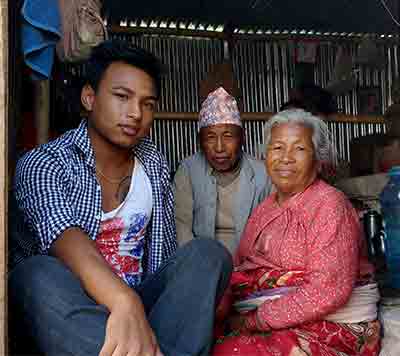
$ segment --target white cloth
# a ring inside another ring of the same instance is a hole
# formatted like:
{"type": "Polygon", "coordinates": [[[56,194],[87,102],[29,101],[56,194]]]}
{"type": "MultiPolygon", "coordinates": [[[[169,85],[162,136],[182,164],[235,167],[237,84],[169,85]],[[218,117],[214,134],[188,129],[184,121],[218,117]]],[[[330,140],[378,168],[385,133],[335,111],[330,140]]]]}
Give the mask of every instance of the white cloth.
{"type": "Polygon", "coordinates": [[[372,283],[370,284],[354,288],[351,296],[347,304],[340,308],[335,312],[326,316],[325,320],[338,323],[356,323],[373,321],[377,319],[378,313],[377,303],[379,302],[380,298],[378,287],[376,283],[372,283]]]}
{"type": "Polygon", "coordinates": [[[152,193],[150,181],[140,161],[135,158],[134,161],[134,168],[132,174],[129,191],[124,201],[115,209],[107,213],[103,212],[101,220],[102,222],[113,218],[117,216],[125,218],[128,212],[135,211],[150,216],[152,211],[152,193]]]}
{"type": "Polygon", "coordinates": [[[381,305],[379,309],[379,318],[382,324],[384,336],[382,340],[382,346],[380,356],[398,356],[400,352],[400,305],[396,305],[390,306],[381,305]]]}

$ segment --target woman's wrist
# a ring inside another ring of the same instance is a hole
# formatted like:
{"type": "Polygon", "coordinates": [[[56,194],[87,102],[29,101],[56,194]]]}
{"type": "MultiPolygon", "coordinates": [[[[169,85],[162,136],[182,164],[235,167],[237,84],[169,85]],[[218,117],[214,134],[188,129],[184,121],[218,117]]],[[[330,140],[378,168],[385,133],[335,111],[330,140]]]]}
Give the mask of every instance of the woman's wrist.
{"type": "Polygon", "coordinates": [[[252,331],[266,331],[270,330],[270,328],[267,323],[261,323],[258,317],[258,315],[257,310],[249,312],[245,316],[244,321],[244,325],[247,330],[252,331]]]}

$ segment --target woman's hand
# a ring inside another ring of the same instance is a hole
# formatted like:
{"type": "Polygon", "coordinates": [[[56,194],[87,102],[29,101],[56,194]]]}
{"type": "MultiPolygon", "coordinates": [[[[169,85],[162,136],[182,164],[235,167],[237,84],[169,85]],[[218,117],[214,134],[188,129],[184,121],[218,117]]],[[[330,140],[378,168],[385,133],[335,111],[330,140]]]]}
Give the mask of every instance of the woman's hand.
{"type": "Polygon", "coordinates": [[[253,310],[243,314],[235,314],[228,319],[228,325],[232,331],[238,331],[242,332],[247,331],[247,332],[266,331],[270,330],[269,325],[264,323],[264,325],[262,328],[259,320],[257,316],[257,310],[253,310]]]}
{"type": "Polygon", "coordinates": [[[126,305],[122,304],[111,311],[110,315],[107,322],[106,329],[105,341],[99,356],[162,356],[155,336],[146,318],[143,308],[139,306],[126,305]]]}
{"type": "Polygon", "coordinates": [[[239,314],[233,314],[228,318],[227,322],[229,326],[230,330],[235,331],[242,331],[246,330],[245,319],[245,315],[239,314]]]}
{"type": "Polygon", "coordinates": [[[232,293],[230,288],[228,287],[223,296],[216,310],[216,313],[215,318],[217,322],[221,322],[226,319],[230,312],[232,308],[232,304],[233,298],[232,293]]]}

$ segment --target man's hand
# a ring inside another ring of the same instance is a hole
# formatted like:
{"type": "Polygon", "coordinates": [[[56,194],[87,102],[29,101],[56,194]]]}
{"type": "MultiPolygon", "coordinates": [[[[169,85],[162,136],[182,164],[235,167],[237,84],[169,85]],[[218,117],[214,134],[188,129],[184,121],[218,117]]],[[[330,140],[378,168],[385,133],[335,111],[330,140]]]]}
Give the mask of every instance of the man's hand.
{"type": "Polygon", "coordinates": [[[154,334],[147,320],[142,302],[139,296],[115,274],[99,252],[91,239],[81,230],[77,228],[69,228],[52,244],[51,253],[62,261],[80,280],[84,289],[98,304],[106,307],[110,313],[107,323],[105,340],[99,356],[162,356],[154,334]]]}
{"type": "Polygon", "coordinates": [[[132,306],[120,305],[111,311],[107,324],[106,329],[105,341],[99,356],[162,356],[155,336],[146,318],[143,308],[137,305],[133,307],[132,306]]]}

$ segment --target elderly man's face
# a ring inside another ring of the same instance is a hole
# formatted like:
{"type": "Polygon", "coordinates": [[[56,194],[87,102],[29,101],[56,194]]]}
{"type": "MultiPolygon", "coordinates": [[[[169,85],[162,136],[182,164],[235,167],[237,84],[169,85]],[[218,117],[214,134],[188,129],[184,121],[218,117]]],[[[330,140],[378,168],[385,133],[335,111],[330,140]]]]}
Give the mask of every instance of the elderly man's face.
{"type": "Polygon", "coordinates": [[[304,190],[317,176],[317,165],[312,138],[312,129],[302,125],[285,123],[273,127],[271,131],[271,139],[266,151],[266,167],[269,175],[278,192],[278,201],[282,202],[291,196],[304,190]]]}
{"type": "Polygon", "coordinates": [[[243,131],[241,127],[231,124],[219,124],[217,125],[201,128],[200,133],[200,144],[208,162],[217,172],[230,172],[235,168],[239,158],[240,158],[241,148],[243,140],[243,131]]]}

